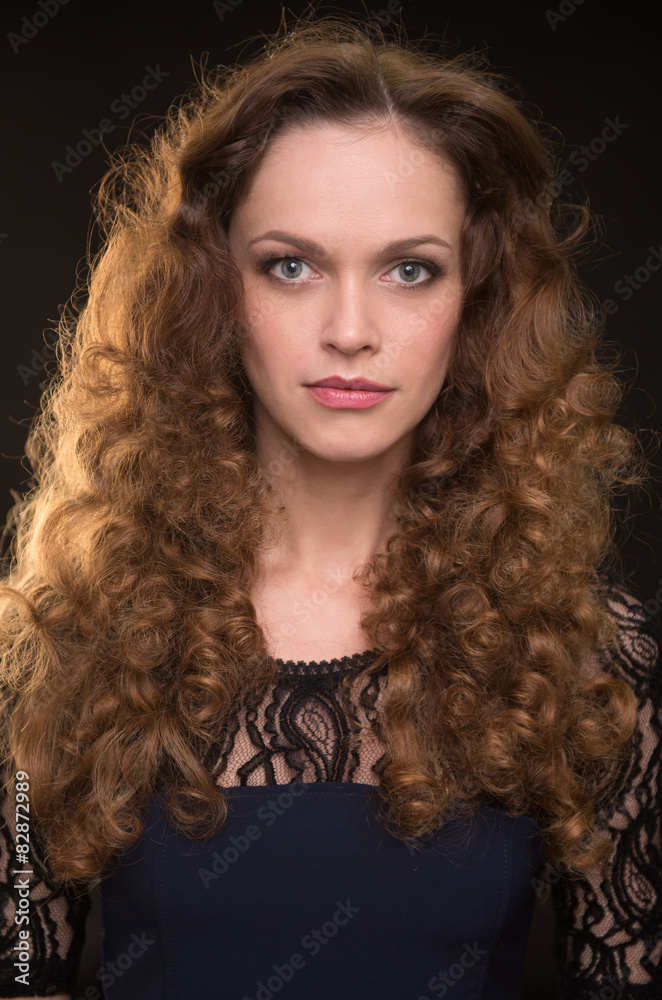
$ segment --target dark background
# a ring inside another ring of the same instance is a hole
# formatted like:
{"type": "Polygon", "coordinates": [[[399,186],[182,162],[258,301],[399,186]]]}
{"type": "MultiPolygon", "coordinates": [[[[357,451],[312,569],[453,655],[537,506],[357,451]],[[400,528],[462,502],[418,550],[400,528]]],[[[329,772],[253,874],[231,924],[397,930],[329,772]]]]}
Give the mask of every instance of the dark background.
{"type": "MultiPolygon", "coordinates": [[[[47,349],[60,309],[86,274],[85,259],[91,213],[90,192],[104,171],[108,153],[141,132],[150,136],[161,115],[196,79],[195,64],[209,51],[209,65],[239,61],[262,47],[266,36],[279,27],[281,1],[237,0],[222,13],[210,1],[171,5],[145,0],[141,4],[43,0],[49,14],[37,2],[10,2],[2,8],[4,177],[0,221],[0,261],[3,277],[0,430],[0,502],[3,518],[13,503],[11,491],[25,489],[28,474],[21,460],[28,426],[40,398],[40,385],[55,368],[47,349]],[[64,162],[68,145],[75,147],[105,117],[115,128],[72,168],[58,177],[52,163],[64,162]],[[165,76],[134,109],[126,110],[122,96],[141,84],[149,66],[165,76]]],[[[455,50],[484,50],[493,68],[510,74],[535,112],[565,142],[565,158],[600,137],[608,118],[621,126],[614,141],[593,144],[592,159],[567,164],[572,177],[562,188],[565,198],[584,199],[603,218],[603,247],[581,274],[602,303],[609,298],[615,305],[607,320],[607,338],[624,346],[625,377],[634,382],[620,420],[640,427],[650,455],[654,444],[648,429],[659,429],[660,324],[658,319],[662,273],[645,266],[652,247],[662,253],[659,168],[659,58],[655,6],[617,5],[617,14],[594,2],[532,2],[517,7],[485,2],[402,0],[401,18],[409,38],[446,39],[455,50]],[[637,270],[639,287],[626,294],[620,281],[637,270]]],[[[631,535],[624,545],[624,568],[631,576],[632,588],[656,615],[661,602],[659,501],[656,482],[631,509],[631,535]]],[[[526,957],[523,998],[556,997],[554,968],[550,950],[554,916],[552,905],[537,903],[526,957]]],[[[100,904],[95,893],[78,993],[94,985],[87,997],[100,997],[100,904]]],[[[388,4],[349,1],[316,6],[319,13],[355,12],[376,19],[388,4]]],[[[307,8],[305,3],[294,0],[286,6],[288,25],[307,8]]],[[[93,253],[100,244],[92,233],[93,253]]]]}

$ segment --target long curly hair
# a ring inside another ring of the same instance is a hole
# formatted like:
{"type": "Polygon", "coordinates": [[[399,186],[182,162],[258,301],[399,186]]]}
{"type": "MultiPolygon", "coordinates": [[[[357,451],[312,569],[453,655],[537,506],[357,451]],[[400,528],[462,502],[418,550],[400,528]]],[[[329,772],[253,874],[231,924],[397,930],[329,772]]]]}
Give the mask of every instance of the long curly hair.
{"type": "Polygon", "coordinates": [[[90,264],[84,305],[65,309],[58,324],[57,371],[46,387],[26,445],[34,483],[7,515],[13,553],[0,591],[1,673],[4,764],[29,773],[31,806],[52,873],[72,890],[97,884],[141,833],[144,805],[156,790],[164,796],[169,820],[194,839],[218,833],[227,818],[227,798],[201,763],[231,713],[277,678],[249,593],[258,551],[276,531],[285,508],[257,458],[251,391],[239,354],[247,330],[241,274],[228,249],[227,224],[275,135],[285,128],[324,122],[397,126],[417,144],[454,163],[469,205],[462,236],[464,303],[444,388],[419,427],[414,457],[397,480],[397,531],[356,576],[370,597],[360,624],[377,657],[358,680],[388,665],[388,685],[379,728],[387,750],[378,788],[395,836],[406,839],[431,834],[458,803],[471,810],[486,802],[539,819],[546,855],[575,875],[605,864],[611,843],[597,821],[597,804],[624,756],[637,719],[634,692],[608,668],[619,637],[606,579],[617,572],[616,496],[644,482],[648,465],[637,433],[613,422],[624,391],[614,361],[600,355],[602,332],[593,298],[577,275],[577,260],[594,239],[595,218],[585,205],[560,204],[554,195],[559,166],[554,142],[507,78],[490,70],[476,53],[437,53],[344,16],[304,17],[289,32],[283,24],[244,65],[201,67],[200,79],[161,120],[152,138],[115,153],[94,197],[103,245],[90,264]]]}

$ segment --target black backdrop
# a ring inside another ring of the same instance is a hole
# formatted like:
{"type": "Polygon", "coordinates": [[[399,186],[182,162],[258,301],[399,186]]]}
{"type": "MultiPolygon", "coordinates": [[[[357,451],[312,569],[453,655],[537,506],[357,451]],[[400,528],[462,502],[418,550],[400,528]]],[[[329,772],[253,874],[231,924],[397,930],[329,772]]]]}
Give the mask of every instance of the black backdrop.
{"type": "MultiPolygon", "coordinates": [[[[50,331],[79,278],[84,281],[91,190],[104,171],[107,154],[141,131],[149,135],[168,107],[195,79],[194,63],[209,51],[209,64],[234,62],[257,50],[280,21],[282,0],[233,0],[182,4],[32,0],[5,0],[2,11],[3,177],[0,223],[0,263],[3,276],[0,441],[1,500],[5,513],[13,503],[10,491],[25,488],[27,472],[21,461],[28,425],[39,400],[40,386],[53,369],[50,331]],[[103,119],[105,149],[94,142],[103,119]]],[[[591,1],[553,0],[514,5],[456,0],[402,0],[401,17],[409,38],[444,38],[459,50],[483,49],[493,68],[508,72],[546,125],[555,126],[565,144],[564,196],[581,200],[588,193],[591,206],[603,219],[603,247],[581,275],[605,306],[608,338],[625,347],[624,363],[634,381],[621,420],[659,430],[660,321],[662,233],[659,151],[660,134],[658,33],[653,22],[653,5],[622,4],[609,8],[591,1]]],[[[660,607],[662,575],[657,553],[661,536],[656,486],[633,507],[632,534],[624,546],[624,565],[634,589],[654,614],[660,607]]],[[[523,997],[556,997],[550,946],[554,915],[549,904],[536,907],[526,960],[523,997]]],[[[99,900],[95,893],[78,995],[99,997],[100,935],[99,900]]],[[[317,7],[319,13],[357,12],[384,23],[398,3],[346,1],[317,7]]],[[[305,0],[289,0],[288,21],[305,10],[305,0]]],[[[92,251],[98,247],[97,233],[92,234],[92,251]]]]}

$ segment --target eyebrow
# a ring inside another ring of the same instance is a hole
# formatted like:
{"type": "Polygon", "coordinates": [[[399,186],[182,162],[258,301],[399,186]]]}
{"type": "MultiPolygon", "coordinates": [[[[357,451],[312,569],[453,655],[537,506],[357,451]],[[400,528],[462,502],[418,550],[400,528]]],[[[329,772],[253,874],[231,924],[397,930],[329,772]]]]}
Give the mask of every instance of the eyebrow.
{"type": "MultiPolygon", "coordinates": [[[[399,255],[419,245],[428,243],[437,244],[452,251],[453,247],[448,242],[433,234],[426,234],[421,236],[416,236],[390,242],[379,247],[377,252],[381,256],[399,255]]],[[[249,241],[248,247],[259,241],[270,239],[291,244],[307,253],[315,254],[322,257],[326,256],[326,252],[322,246],[313,240],[291,234],[278,230],[271,230],[249,241]]]]}

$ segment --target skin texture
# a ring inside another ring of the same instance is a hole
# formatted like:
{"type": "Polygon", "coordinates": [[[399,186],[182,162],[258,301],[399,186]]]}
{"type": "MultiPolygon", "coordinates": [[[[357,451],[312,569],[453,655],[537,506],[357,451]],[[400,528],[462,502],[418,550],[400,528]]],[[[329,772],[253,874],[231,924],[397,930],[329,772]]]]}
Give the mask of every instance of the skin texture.
{"type": "MultiPolygon", "coordinates": [[[[330,633],[324,640],[324,609],[317,614],[316,634],[328,649],[338,638],[338,611],[348,612],[356,596],[350,573],[383,545],[395,527],[388,492],[390,483],[410,455],[416,429],[443,386],[463,298],[459,246],[465,206],[458,177],[452,165],[416,145],[392,126],[366,129],[330,124],[291,128],[274,139],[244,200],[234,209],[228,231],[229,246],[243,273],[248,337],[241,353],[254,392],[258,454],[289,512],[277,545],[263,556],[262,596],[270,588],[273,617],[292,622],[291,600],[332,578],[342,582],[325,605],[330,633]],[[327,409],[312,398],[303,386],[333,375],[369,378],[396,391],[371,410],[327,409]],[[449,243],[449,248],[426,242],[397,252],[380,250],[386,243],[430,235],[449,243]],[[273,229],[318,243],[322,252],[303,250],[294,239],[255,239],[273,229]],[[445,270],[438,278],[423,266],[403,270],[403,262],[414,260],[434,262],[445,270]],[[258,258],[267,254],[283,258],[261,274],[258,258]],[[274,606],[274,591],[285,595],[282,610],[274,606]]],[[[353,634],[350,628],[345,639],[351,647],[353,634]]]]}

